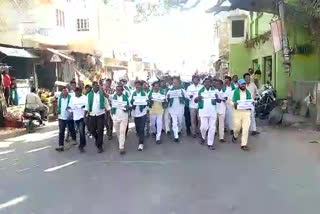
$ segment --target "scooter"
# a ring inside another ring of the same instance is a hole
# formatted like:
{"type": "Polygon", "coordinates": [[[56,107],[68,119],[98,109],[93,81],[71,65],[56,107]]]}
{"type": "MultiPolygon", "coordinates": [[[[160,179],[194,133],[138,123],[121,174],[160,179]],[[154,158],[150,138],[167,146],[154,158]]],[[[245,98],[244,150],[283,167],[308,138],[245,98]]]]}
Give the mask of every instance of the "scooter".
{"type": "Polygon", "coordinates": [[[23,123],[25,128],[28,133],[32,133],[35,132],[35,128],[40,127],[42,124],[43,126],[43,119],[42,121],[40,113],[35,110],[27,109],[26,109],[23,115],[23,123]]]}

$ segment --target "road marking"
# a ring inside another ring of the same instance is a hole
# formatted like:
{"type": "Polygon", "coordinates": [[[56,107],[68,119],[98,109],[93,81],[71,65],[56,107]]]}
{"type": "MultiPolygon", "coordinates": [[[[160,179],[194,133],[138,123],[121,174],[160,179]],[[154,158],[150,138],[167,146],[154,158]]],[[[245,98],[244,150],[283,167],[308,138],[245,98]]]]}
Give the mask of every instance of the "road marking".
{"type": "Polygon", "coordinates": [[[2,158],[4,159],[0,159],[0,161],[8,160],[8,158],[2,158]]]}
{"type": "Polygon", "coordinates": [[[73,161],[62,165],[51,168],[49,168],[43,171],[46,172],[50,172],[55,171],[62,168],[66,167],[78,162],[79,161],[73,161]]]}
{"type": "Polygon", "coordinates": [[[39,151],[49,148],[53,147],[51,146],[46,146],[41,148],[30,150],[24,153],[30,153],[39,151]]]}
{"type": "Polygon", "coordinates": [[[164,164],[173,163],[173,161],[115,161],[109,160],[106,160],[102,161],[96,161],[99,163],[136,163],[151,164],[164,164]]]}
{"type": "Polygon", "coordinates": [[[2,210],[8,207],[13,206],[24,201],[28,198],[26,195],[24,195],[19,197],[18,197],[2,204],[0,204],[0,210],[2,210]]]}
{"type": "Polygon", "coordinates": [[[11,150],[8,150],[2,151],[1,150],[0,155],[4,154],[8,154],[9,153],[15,152],[15,149],[11,150]]]}
{"type": "Polygon", "coordinates": [[[26,168],[24,169],[19,170],[16,172],[21,172],[26,171],[32,169],[30,168],[26,168]]]}

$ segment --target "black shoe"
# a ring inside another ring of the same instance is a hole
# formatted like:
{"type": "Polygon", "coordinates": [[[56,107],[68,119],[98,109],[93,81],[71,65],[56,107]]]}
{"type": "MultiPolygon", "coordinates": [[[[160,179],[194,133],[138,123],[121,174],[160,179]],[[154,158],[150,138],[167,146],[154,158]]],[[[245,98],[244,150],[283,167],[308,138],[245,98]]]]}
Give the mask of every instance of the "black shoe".
{"type": "Polygon", "coordinates": [[[206,140],[202,138],[201,139],[200,144],[203,145],[204,145],[206,140]]]}
{"type": "Polygon", "coordinates": [[[156,138],[156,133],[152,133],[152,137],[155,138],[156,138]]]}
{"type": "Polygon", "coordinates": [[[169,131],[165,133],[168,134],[166,135],[170,136],[170,131],[169,131]]]}
{"type": "Polygon", "coordinates": [[[174,141],[174,142],[179,143],[179,138],[175,138],[174,141]]]}
{"type": "Polygon", "coordinates": [[[211,150],[215,150],[215,148],[212,144],[211,146],[209,145],[208,145],[208,149],[211,150]]]}
{"type": "Polygon", "coordinates": [[[103,153],[104,151],[104,149],[102,148],[98,148],[98,153],[103,153]]]}
{"type": "Polygon", "coordinates": [[[108,136],[108,140],[112,140],[113,136],[112,138],[112,134],[111,136],[108,136]]]}
{"type": "Polygon", "coordinates": [[[181,136],[182,132],[178,132],[178,135],[181,136]]]}
{"type": "Polygon", "coordinates": [[[197,135],[195,134],[191,136],[194,138],[197,138],[197,135]]]}
{"type": "Polygon", "coordinates": [[[119,151],[120,155],[122,155],[126,154],[126,151],[124,149],[120,149],[119,151]]]}
{"type": "Polygon", "coordinates": [[[237,137],[236,139],[233,135],[232,139],[232,143],[236,144],[237,142],[237,137]]]}
{"type": "Polygon", "coordinates": [[[230,135],[234,136],[232,135],[234,135],[234,131],[232,129],[230,132],[230,135]]]}
{"type": "Polygon", "coordinates": [[[64,147],[62,146],[60,146],[55,149],[55,150],[59,152],[63,152],[64,151],[64,147]]]}
{"type": "Polygon", "coordinates": [[[80,153],[85,153],[85,152],[84,148],[79,148],[80,153]]]}
{"type": "Polygon", "coordinates": [[[259,135],[261,133],[257,131],[252,131],[251,134],[251,136],[259,135]]]}
{"type": "Polygon", "coordinates": [[[241,146],[241,149],[244,151],[249,151],[251,149],[247,146],[241,146]]]}
{"type": "Polygon", "coordinates": [[[220,139],[221,144],[222,143],[225,143],[227,141],[224,139],[220,139]]]}
{"type": "Polygon", "coordinates": [[[160,145],[162,143],[160,142],[162,141],[158,140],[157,139],[156,144],[160,145]]]}

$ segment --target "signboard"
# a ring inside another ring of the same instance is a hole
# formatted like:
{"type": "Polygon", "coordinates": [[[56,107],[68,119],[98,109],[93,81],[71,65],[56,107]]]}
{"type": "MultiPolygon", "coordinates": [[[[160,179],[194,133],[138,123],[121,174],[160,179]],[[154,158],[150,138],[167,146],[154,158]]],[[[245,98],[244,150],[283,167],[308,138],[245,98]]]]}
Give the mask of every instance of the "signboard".
{"type": "Polygon", "coordinates": [[[147,105],[147,96],[135,96],[134,98],[133,96],[134,102],[133,104],[136,105],[147,105]]]}
{"type": "Polygon", "coordinates": [[[242,110],[248,110],[253,108],[253,101],[252,99],[250,100],[240,100],[236,103],[238,103],[237,109],[242,110]]]}
{"type": "Polygon", "coordinates": [[[126,102],[122,100],[112,100],[112,108],[122,109],[125,110],[126,102]]]}
{"type": "Polygon", "coordinates": [[[152,100],[158,102],[164,102],[165,98],[165,95],[163,95],[159,93],[153,93],[152,96],[152,100]]]}
{"type": "Polygon", "coordinates": [[[53,55],[51,58],[50,62],[61,62],[62,61],[60,57],[58,56],[60,55],[54,54],[53,55]]]}
{"type": "Polygon", "coordinates": [[[206,91],[201,94],[204,99],[216,99],[216,92],[214,91],[206,91]]]}
{"type": "Polygon", "coordinates": [[[180,89],[178,90],[170,90],[168,93],[168,94],[170,97],[171,98],[177,98],[182,97],[182,90],[180,89]]]}

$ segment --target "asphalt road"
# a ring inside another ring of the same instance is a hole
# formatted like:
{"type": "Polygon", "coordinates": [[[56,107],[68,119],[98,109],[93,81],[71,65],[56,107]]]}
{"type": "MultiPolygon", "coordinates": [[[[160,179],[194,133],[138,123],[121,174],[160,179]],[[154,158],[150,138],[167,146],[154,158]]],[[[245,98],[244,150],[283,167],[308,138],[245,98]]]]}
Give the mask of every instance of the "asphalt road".
{"type": "Polygon", "coordinates": [[[319,133],[294,129],[264,128],[260,136],[250,138],[251,152],[240,151],[240,145],[218,143],[216,151],[210,151],[192,138],[184,137],[178,145],[164,135],[162,145],[156,145],[152,139],[148,139],[145,151],[137,152],[137,139],[134,133],[130,133],[125,156],[119,156],[115,138],[111,141],[105,140],[105,153],[97,154],[93,139],[89,140],[86,153],[80,154],[75,146],[62,153],[57,153],[54,149],[57,144],[58,131],[56,124],[51,124],[36,133],[7,138],[0,137],[0,214],[102,214],[125,214],[129,213],[152,214],[282,214],[320,213],[320,168],[319,161],[320,144],[312,144],[308,141],[319,139],[319,133]]]}

